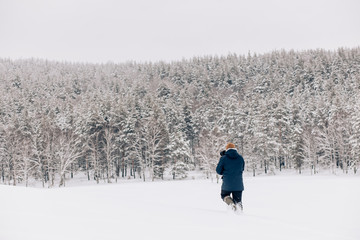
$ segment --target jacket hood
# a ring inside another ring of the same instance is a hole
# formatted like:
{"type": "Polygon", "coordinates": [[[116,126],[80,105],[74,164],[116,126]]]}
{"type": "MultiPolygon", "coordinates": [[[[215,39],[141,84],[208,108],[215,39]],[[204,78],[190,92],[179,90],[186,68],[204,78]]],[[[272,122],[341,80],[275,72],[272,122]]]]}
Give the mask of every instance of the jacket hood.
{"type": "Polygon", "coordinates": [[[228,149],[225,154],[227,156],[231,159],[236,159],[240,156],[239,155],[236,149],[228,149]]]}

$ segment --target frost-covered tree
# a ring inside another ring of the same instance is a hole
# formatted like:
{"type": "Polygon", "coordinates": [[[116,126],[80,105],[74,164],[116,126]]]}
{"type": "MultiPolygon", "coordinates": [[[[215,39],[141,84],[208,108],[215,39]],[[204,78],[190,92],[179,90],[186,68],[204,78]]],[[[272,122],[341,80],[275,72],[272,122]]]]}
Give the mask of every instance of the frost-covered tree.
{"type": "Polygon", "coordinates": [[[156,103],[152,103],[151,107],[152,107],[147,123],[144,127],[145,132],[146,146],[147,166],[149,169],[150,177],[153,181],[156,178],[163,178],[164,173],[169,154],[167,153],[169,141],[169,137],[167,128],[165,123],[163,114],[158,107],[156,103]]]}
{"type": "Polygon", "coordinates": [[[192,156],[191,154],[191,150],[188,142],[184,133],[179,130],[178,131],[174,131],[170,136],[170,140],[168,148],[169,150],[170,157],[169,166],[173,179],[180,178],[186,178],[187,176],[187,171],[189,171],[191,167],[189,166],[191,161],[190,160],[192,156]]]}
{"type": "Polygon", "coordinates": [[[350,138],[351,150],[351,154],[352,156],[348,166],[353,168],[355,175],[360,165],[360,153],[359,155],[360,149],[360,102],[359,97],[357,97],[353,106],[354,107],[352,112],[351,113],[351,122],[353,123],[350,138]]]}
{"type": "Polygon", "coordinates": [[[80,142],[78,137],[76,133],[70,132],[66,133],[63,133],[59,135],[57,139],[57,143],[55,152],[55,156],[57,160],[58,167],[58,171],[60,176],[60,181],[59,186],[65,186],[66,175],[70,170],[71,165],[82,155],[81,146],[78,145],[82,142],[80,142]]]}
{"type": "MultiPolygon", "coordinates": [[[[224,135],[222,130],[215,126],[212,130],[206,130],[202,131],[200,135],[199,148],[197,152],[197,156],[200,160],[201,168],[205,173],[207,178],[213,179],[214,175],[216,174],[214,171],[220,158],[220,153],[224,148],[227,142],[230,142],[230,139],[226,139],[226,135],[224,135]]],[[[216,175],[216,176],[218,180],[218,175],[216,175]]]]}
{"type": "Polygon", "coordinates": [[[292,126],[293,130],[291,132],[292,136],[292,154],[294,161],[295,166],[298,170],[301,174],[304,163],[305,154],[304,149],[303,128],[301,123],[303,120],[300,115],[300,111],[296,105],[294,105],[292,109],[291,119],[292,123],[292,126]]]}

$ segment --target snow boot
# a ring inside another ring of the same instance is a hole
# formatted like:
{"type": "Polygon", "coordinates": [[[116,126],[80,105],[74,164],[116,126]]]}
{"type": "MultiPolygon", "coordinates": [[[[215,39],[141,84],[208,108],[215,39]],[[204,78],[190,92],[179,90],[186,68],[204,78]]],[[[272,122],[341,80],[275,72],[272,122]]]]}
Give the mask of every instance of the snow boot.
{"type": "Polygon", "coordinates": [[[234,204],[234,203],[233,199],[229,196],[225,196],[223,200],[227,205],[229,205],[234,204]]]}
{"type": "Polygon", "coordinates": [[[242,202],[238,202],[236,205],[238,211],[242,212],[243,211],[243,207],[242,202]]]}
{"type": "Polygon", "coordinates": [[[227,197],[223,197],[225,198],[223,199],[226,204],[234,211],[238,210],[237,209],[235,204],[233,200],[230,196],[225,196],[227,197]]]}

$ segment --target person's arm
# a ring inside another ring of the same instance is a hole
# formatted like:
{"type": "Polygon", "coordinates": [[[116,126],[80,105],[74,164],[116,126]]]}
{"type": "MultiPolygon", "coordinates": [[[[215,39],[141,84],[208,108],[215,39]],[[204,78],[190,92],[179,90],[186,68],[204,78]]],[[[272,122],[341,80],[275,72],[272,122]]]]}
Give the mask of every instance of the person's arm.
{"type": "Polygon", "coordinates": [[[243,156],[242,158],[243,163],[243,167],[242,171],[244,171],[245,167],[245,162],[243,156]]]}
{"type": "Polygon", "coordinates": [[[223,175],[223,170],[224,170],[223,166],[224,164],[224,159],[225,158],[221,157],[219,162],[216,168],[216,172],[220,175],[223,175]]]}

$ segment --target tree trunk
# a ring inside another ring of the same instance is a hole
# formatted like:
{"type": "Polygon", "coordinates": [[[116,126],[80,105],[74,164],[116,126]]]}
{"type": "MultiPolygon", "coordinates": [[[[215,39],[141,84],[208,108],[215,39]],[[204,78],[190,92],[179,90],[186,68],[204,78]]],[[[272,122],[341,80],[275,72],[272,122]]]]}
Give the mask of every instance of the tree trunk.
{"type": "Polygon", "coordinates": [[[89,166],[89,161],[88,156],[85,156],[85,162],[86,172],[88,179],[88,181],[90,181],[90,177],[89,166]]]}
{"type": "Polygon", "coordinates": [[[60,182],[59,187],[64,186],[65,188],[65,182],[66,178],[65,174],[66,175],[64,172],[61,176],[61,178],[60,182]]]}
{"type": "Polygon", "coordinates": [[[123,155],[121,159],[121,168],[122,178],[126,177],[125,176],[125,158],[124,160],[125,156],[125,151],[123,147],[123,155]]]}
{"type": "Polygon", "coordinates": [[[1,175],[2,181],[4,184],[5,180],[5,175],[4,166],[2,163],[1,168],[1,175]]]}
{"type": "Polygon", "coordinates": [[[268,170],[267,167],[267,161],[265,159],[264,162],[265,173],[266,175],[268,171],[266,170],[268,170]]]}
{"type": "Polygon", "coordinates": [[[51,175],[51,186],[53,187],[54,186],[55,176],[55,170],[53,169],[50,171],[52,172],[51,175]]]}
{"type": "Polygon", "coordinates": [[[73,163],[71,163],[71,176],[70,174],[71,178],[72,180],[74,176],[73,163]]]}

